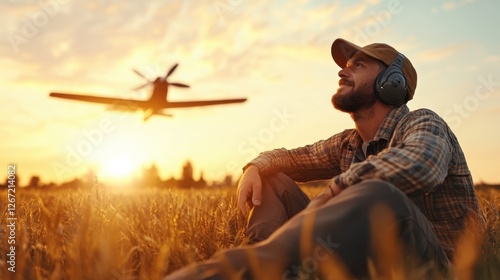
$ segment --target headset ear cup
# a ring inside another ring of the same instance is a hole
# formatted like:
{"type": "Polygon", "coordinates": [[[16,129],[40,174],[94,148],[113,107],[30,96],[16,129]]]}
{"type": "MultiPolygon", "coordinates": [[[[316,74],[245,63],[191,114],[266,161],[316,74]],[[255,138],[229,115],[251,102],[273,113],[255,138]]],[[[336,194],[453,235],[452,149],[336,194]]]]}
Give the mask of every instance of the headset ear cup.
{"type": "Polygon", "coordinates": [[[389,105],[399,106],[405,103],[407,99],[407,83],[404,74],[401,69],[403,63],[404,57],[400,53],[393,62],[383,71],[377,76],[374,86],[376,87],[374,91],[377,98],[383,103],[389,105]]]}

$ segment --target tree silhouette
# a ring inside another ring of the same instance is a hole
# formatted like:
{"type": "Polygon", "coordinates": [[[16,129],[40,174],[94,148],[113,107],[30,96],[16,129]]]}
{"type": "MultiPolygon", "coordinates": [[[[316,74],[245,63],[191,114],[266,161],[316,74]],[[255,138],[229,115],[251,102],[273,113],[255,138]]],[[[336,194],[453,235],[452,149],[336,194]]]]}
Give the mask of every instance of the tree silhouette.
{"type": "Polygon", "coordinates": [[[182,169],[182,174],[181,178],[179,182],[179,187],[182,188],[189,188],[194,186],[193,171],[192,165],[190,161],[188,160],[184,165],[182,169]]]}
{"type": "Polygon", "coordinates": [[[222,185],[227,187],[229,186],[233,186],[233,184],[232,175],[228,174],[227,174],[224,179],[222,183],[222,185]]]}
{"type": "Polygon", "coordinates": [[[203,188],[207,186],[207,182],[205,180],[203,176],[203,172],[200,172],[200,177],[198,181],[196,182],[195,186],[198,188],[203,188]]]}
{"type": "MultiPolygon", "coordinates": [[[[223,187],[234,186],[231,174],[227,174],[222,181],[210,181],[210,183],[205,180],[203,171],[200,171],[199,179],[195,181],[194,176],[193,163],[188,159],[182,166],[181,178],[178,180],[172,176],[172,177],[164,181],[159,177],[159,169],[155,163],[148,167],[143,167],[141,176],[129,183],[134,186],[145,187],[176,188],[175,187],[183,189],[213,187],[223,187]]],[[[32,175],[28,183],[21,186],[29,189],[38,189],[46,191],[54,190],[69,189],[75,190],[87,188],[88,189],[107,187],[106,181],[100,182],[94,170],[90,169],[81,177],[76,177],[69,181],[54,183],[55,182],[43,183],[40,176],[32,175]]],[[[9,185],[7,177],[5,180],[0,182],[0,189],[5,189],[9,185]]],[[[15,186],[19,187],[20,178],[19,174],[16,174],[15,181],[15,186]]]]}
{"type": "Polygon", "coordinates": [[[155,187],[160,186],[161,182],[161,180],[158,174],[159,173],[156,164],[152,164],[149,168],[143,168],[142,177],[142,182],[144,186],[149,187],[155,187]]]}
{"type": "Polygon", "coordinates": [[[40,177],[38,176],[32,176],[30,179],[29,183],[27,187],[32,188],[40,188],[40,177]]]}

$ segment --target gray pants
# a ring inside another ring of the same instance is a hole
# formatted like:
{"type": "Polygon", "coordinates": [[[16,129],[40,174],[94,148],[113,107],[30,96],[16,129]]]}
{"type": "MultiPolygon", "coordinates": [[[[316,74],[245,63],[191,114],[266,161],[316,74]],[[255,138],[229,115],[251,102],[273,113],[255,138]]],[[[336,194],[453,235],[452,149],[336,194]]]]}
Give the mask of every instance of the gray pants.
{"type": "Polygon", "coordinates": [[[421,273],[422,278],[429,277],[429,273],[444,272],[449,262],[432,230],[429,222],[425,217],[403,192],[386,182],[379,180],[367,180],[349,187],[320,207],[302,211],[310,201],[293,180],[280,172],[263,178],[263,189],[261,205],[253,209],[250,215],[247,233],[252,244],[238,248],[220,252],[207,261],[186,267],[166,277],[165,279],[307,279],[317,277],[321,279],[337,279],[343,275],[349,278],[363,278],[397,272],[397,268],[412,267],[412,273],[421,273]]]}

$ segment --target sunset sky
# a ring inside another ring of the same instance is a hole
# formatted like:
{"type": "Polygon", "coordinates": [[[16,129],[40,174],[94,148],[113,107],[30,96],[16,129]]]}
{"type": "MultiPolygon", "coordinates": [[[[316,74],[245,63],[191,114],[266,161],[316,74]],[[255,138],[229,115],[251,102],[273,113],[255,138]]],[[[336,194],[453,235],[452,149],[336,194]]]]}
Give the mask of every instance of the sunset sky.
{"type": "Polygon", "coordinates": [[[81,176],[93,167],[103,179],[137,174],[141,167],[156,163],[162,178],[179,177],[182,164],[188,159],[192,161],[197,176],[202,168],[206,180],[221,180],[227,173],[239,176],[242,166],[262,151],[281,147],[292,148],[312,143],[354,126],[350,117],[333,109],[329,99],[337,88],[339,67],[331,60],[330,45],[335,38],[342,37],[360,45],[381,41],[392,45],[410,59],[418,72],[418,82],[414,100],[409,102],[410,109],[429,108],[441,115],[454,130],[463,148],[475,181],[500,182],[499,164],[500,150],[496,140],[500,139],[500,36],[498,31],[500,2],[491,0],[422,1],[410,0],[319,1],[209,0],[204,1],[32,0],[1,1],[0,70],[0,134],[2,138],[0,145],[0,178],[6,178],[8,163],[16,163],[24,185],[32,175],[39,175],[43,182],[63,182],[81,176]],[[131,90],[145,81],[131,71],[133,67],[152,79],[165,73],[175,62],[180,65],[169,80],[189,84],[191,89],[170,88],[168,100],[194,100],[248,97],[247,103],[211,107],[167,110],[174,118],[155,116],[145,123],[139,114],[126,114],[108,111],[104,105],[68,101],[48,97],[51,91],[140,99],[148,98],[150,88],[139,91],[131,90]]]}

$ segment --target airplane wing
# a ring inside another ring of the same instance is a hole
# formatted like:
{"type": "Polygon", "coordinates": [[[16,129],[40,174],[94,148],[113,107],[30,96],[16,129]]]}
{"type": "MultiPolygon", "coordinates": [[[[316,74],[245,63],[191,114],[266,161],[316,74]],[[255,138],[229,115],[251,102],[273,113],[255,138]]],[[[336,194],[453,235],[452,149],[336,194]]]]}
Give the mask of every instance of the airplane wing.
{"type": "Polygon", "coordinates": [[[230,99],[216,100],[194,101],[187,101],[175,102],[177,101],[172,102],[168,101],[164,108],[175,108],[194,107],[203,106],[218,105],[222,104],[239,103],[245,102],[248,99],[244,98],[239,98],[241,99],[230,99]]]}
{"type": "Polygon", "coordinates": [[[56,93],[52,92],[54,93],[50,93],[50,96],[60,98],[88,102],[104,104],[108,104],[113,106],[133,110],[137,110],[135,109],[140,108],[147,102],[139,100],[123,99],[119,98],[101,97],[86,95],[69,94],[61,93],[56,93]]]}

